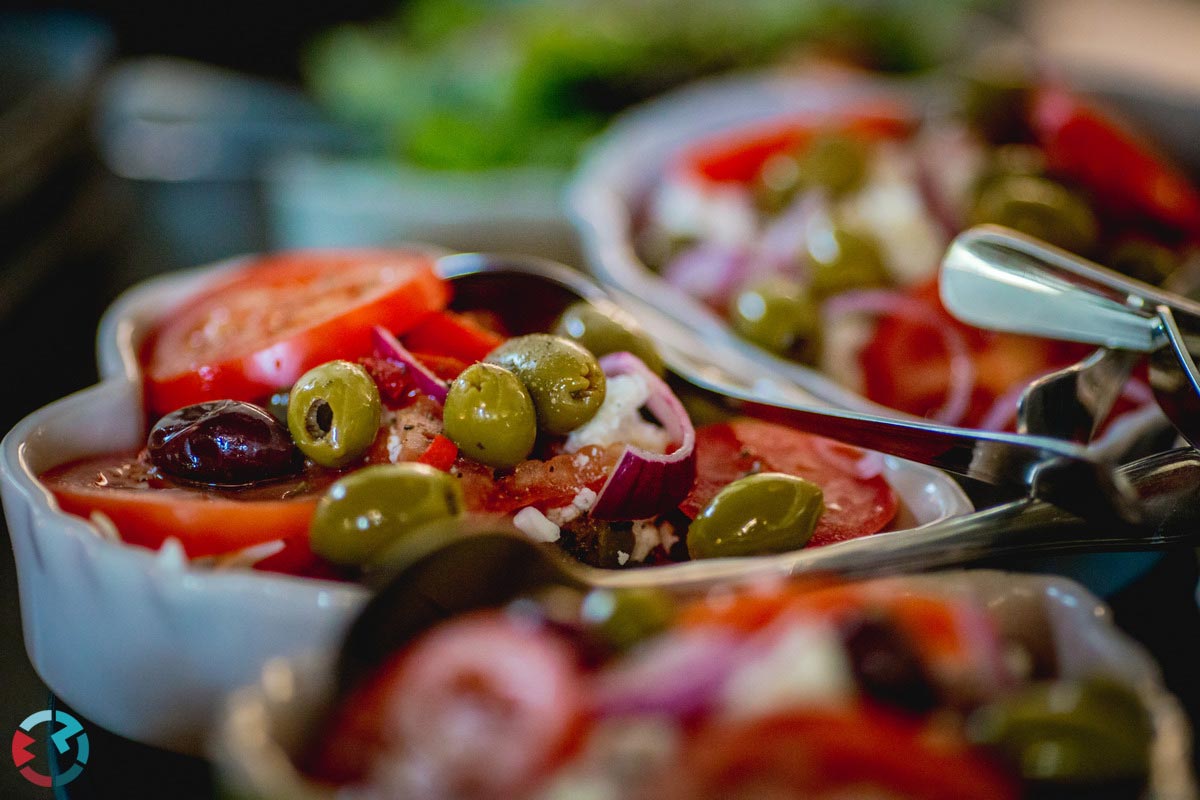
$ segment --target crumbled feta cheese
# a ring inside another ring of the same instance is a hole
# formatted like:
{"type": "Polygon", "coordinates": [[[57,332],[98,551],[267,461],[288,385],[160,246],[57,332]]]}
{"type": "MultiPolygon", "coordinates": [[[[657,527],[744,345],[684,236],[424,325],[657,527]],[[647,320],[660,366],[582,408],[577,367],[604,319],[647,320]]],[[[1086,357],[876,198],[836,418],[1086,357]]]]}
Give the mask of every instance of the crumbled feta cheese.
{"type": "Polygon", "coordinates": [[[839,384],[857,392],[865,390],[865,380],[859,356],[862,351],[873,338],[877,321],[866,315],[844,315],[828,321],[825,326],[819,368],[839,384]]]}
{"type": "Polygon", "coordinates": [[[633,522],[632,531],[635,541],[634,549],[631,555],[632,561],[641,562],[656,548],[661,546],[664,550],[668,550],[679,539],[674,533],[674,527],[669,521],[656,524],[651,520],[640,520],[633,522]]]}
{"type": "Polygon", "coordinates": [[[799,624],[789,620],[787,629],[781,633],[767,631],[774,638],[757,657],[749,659],[730,676],[723,693],[722,708],[729,716],[742,718],[758,716],[785,707],[840,704],[852,697],[855,691],[850,663],[835,631],[823,624],[799,624]]]}
{"type": "Polygon", "coordinates": [[[547,518],[561,527],[587,513],[594,505],[598,497],[595,491],[584,486],[575,496],[570,504],[566,506],[552,509],[546,512],[547,518]]]}
{"type": "Polygon", "coordinates": [[[623,551],[618,550],[617,556],[618,564],[624,566],[628,562],[630,558],[630,554],[623,551]]]}
{"type": "Polygon", "coordinates": [[[620,375],[608,379],[605,398],[595,416],[587,423],[569,434],[565,446],[567,452],[575,452],[588,445],[604,446],[620,443],[628,443],[656,453],[664,453],[669,445],[669,437],[664,429],[645,420],[638,411],[649,398],[650,390],[644,378],[639,375],[620,375]]]}
{"type": "Polygon", "coordinates": [[[526,507],[517,512],[514,516],[513,521],[514,525],[532,539],[541,542],[553,542],[559,540],[561,532],[560,528],[537,509],[533,507],[526,507]]]}
{"type": "Polygon", "coordinates": [[[744,188],[731,186],[717,187],[692,181],[675,179],[665,182],[652,201],[652,217],[655,223],[668,237],[701,239],[722,244],[740,245],[751,243],[756,235],[757,219],[751,196],[744,188]]]}
{"type": "Polygon", "coordinates": [[[862,228],[874,235],[879,242],[884,262],[890,274],[899,284],[910,285],[925,280],[936,270],[945,247],[942,232],[930,215],[914,176],[915,167],[910,158],[884,148],[873,162],[872,176],[860,191],[843,202],[842,210],[849,224],[862,228]]]}
{"type": "Polygon", "coordinates": [[[401,438],[398,432],[392,430],[389,434],[386,441],[388,459],[392,463],[398,463],[401,459],[402,445],[401,438]]]}

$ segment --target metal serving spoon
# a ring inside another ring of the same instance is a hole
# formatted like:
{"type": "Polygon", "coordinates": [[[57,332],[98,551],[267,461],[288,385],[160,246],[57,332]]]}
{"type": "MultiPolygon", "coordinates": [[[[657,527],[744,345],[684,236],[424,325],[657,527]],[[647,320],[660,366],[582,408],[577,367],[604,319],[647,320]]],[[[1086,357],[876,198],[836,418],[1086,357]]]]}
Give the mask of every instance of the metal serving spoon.
{"type": "Polygon", "coordinates": [[[439,259],[439,273],[454,281],[458,298],[477,306],[521,309],[528,330],[544,330],[568,302],[584,299],[603,306],[613,304],[635,318],[656,342],[669,369],[682,380],[742,414],[783,423],[810,432],[938,468],[995,485],[1020,488],[1033,496],[1088,518],[1135,523],[1140,519],[1137,499],[1124,476],[1105,461],[1077,445],[1052,438],[963,429],[924,421],[902,420],[820,406],[802,392],[770,375],[761,365],[719,342],[699,341],[696,334],[648,308],[640,299],[606,292],[578,272],[555,262],[528,257],[461,253],[439,259]]]}
{"type": "Polygon", "coordinates": [[[944,520],[915,531],[869,536],[824,547],[808,548],[774,556],[726,558],[628,570],[608,570],[586,566],[552,545],[535,543],[504,520],[477,520],[417,530],[389,552],[367,580],[377,591],[346,634],[338,667],[340,686],[349,687],[411,638],[444,618],[473,609],[498,606],[550,584],[582,589],[659,588],[681,593],[693,593],[748,580],[827,573],[851,576],[869,576],[961,566],[990,559],[1037,553],[1090,552],[1167,547],[1200,538],[1200,453],[1190,448],[1155,455],[1122,467],[1120,473],[1137,492],[1148,526],[1135,530],[1111,521],[1108,525],[1086,521],[1040,500],[1024,499],[966,516],[944,520]]]}
{"type": "Polygon", "coordinates": [[[1019,398],[1016,429],[1021,433],[1049,436],[1086,444],[1091,441],[1099,426],[1108,416],[1139,358],[1138,353],[1102,348],[1077,363],[1048,374],[1031,382],[1019,398]]]}
{"type": "Polygon", "coordinates": [[[1200,440],[1200,372],[1189,352],[1200,348],[1200,314],[1200,304],[1140,282],[1029,237],[995,226],[977,226],[957,236],[943,260],[939,286],[943,303],[956,317],[980,327],[1092,344],[1149,355],[1151,387],[1161,408],[1178,430],[1195,446],[1200,440]]]}

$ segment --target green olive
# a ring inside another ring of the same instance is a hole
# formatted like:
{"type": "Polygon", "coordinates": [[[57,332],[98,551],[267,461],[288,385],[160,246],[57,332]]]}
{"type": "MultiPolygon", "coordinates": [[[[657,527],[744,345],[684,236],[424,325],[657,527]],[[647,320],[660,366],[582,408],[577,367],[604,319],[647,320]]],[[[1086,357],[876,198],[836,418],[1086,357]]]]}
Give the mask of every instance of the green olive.
{"type": "Polygon", "coordinates": [[[288,403],[287,424],[295,443],[306,456],[319,465],[334,468],[346,466],[364,453],[376,438],[380,428],[381,402],[376,383],[361,366],[345,361],[338,360],[323,364],[302,375],[291,390],[288,403]]]}
{"type": "Polygon", "coordinates": [[[819,309],[802,284],[781,277],[754,283],[737,293],[730,303],[729,318],[733,327],[741,336],[774,353],[791,356],[801,361],[812,362],[816,358],[821,329],[819,309]]]}
{"type": "Polygon", "coordinates": [[[353,472],[334,483],[319,502],[311,524],[311,545],[313,552],[332,562],[347,565],[364,565],[407,535],[430,522],[458,516],[465,508],[462,490],[455,476],[417,462],[370,466],[353,472]]]}
{"type": "Polygon", "coordinates": [[[1029,782],[1057,784],[1097,784],[1144,778],[1148,772],[1150,743],[1153,733],[1149,718],[1137,695],[1128,687],[1106,678],[1093,678],[1083,681],[1059,681],[1036,684],[1020,692],[976,711],[968,721],[967,734],[973,742],[993,748],[1029,782]]]}
{"type": "Polygon", "coordinates": [[[1165,246],[1147,240],[1133,239],[1124,242],[1117,246],[1108,259],[1108,266],[1132,278],[1154,285],[1160,285],[1179,267],[1180,261],[1174,252],[1165,246]]]}
{"type": "Polygon", "coordinates": [[[499,365],[513,372],[525,386],[531,396],[540,429],[552,434],[565,434],[588,422],[597,412],[605,397],[606,380],[595,356],[574,341],[548,334],[531,334],[509,340],[487,356],[485,362],[499,365]]]}
{"type": "Polygon", "coordinates": [[[527,389],[513,372],[493,364],[477,363],[464,370],[452,383],[447,394],[443,412],[444,432],[460,449],[464,455],[489,466],[503,468],[515,466],[529,455],[536,439],[537,427],[533,402],[527,389]]]}
{"type": "Polygon", "coordinates": [[[752,189],[755,206],[763,214],[774,215],[784,210],[804,186],[801,174],[798,158],[790,153],[777,153],[766,159],[755,180],[752,189]]]}
{"type": "Polygon", "coordinates": [[[807,244],[808,255],[813,269],[810,286],[810,293],[819,300],[849,290],[887,285],[888,276],[877,241],[871,235],[835,225],[809,237],[807,244]]]}
{"type": "Polygon", "coordinates": [[[666,630],[675,616],[675,605],[671,596],[661,589],[649,588],[625,589],[594,589],[585,597],[580,611],[583,621],[612,647],[621,650],[626,650],[643,640],[666,630]]]}
{"type": "Polygon", "coordinates": [[[975,224],[992,223],[1008,227],[1075,253],[1086,253],[1094,247],[1099,234],[1097,220],[1087,202],[1069,189],[1048,179],[1030,176],[1014,175],[994,181],[980,193],[975,206],[972,220],[975,224]]]}
{"type": "Polygon", "coordinates": [[[991,151],[981,174],[974,184],[974,195],[976,199],[989,187],[997,181],[1013,176],[1044,177],[1046,172],[1046,160],[1044,151],[1036,146],[1024,144],[1004,144],[991,151]]]}
{"type": "Polygon", "coordinates": [[[623,318],[619,309],[607,310],[585,301],[573,304],[562,312],[554,328],[555,334],[578,343],[598,358],[614,352],[629,352],[641,359],[651,370],[661,375],[664,370],[663,362],[652,340],[631,319],[623,318]]]}
{"type": "Polygon", "coordinates": [[[687,535],[688,553],[694,559],[733,556],[745,556],[784,552],[801,548],[808,542],[824,510],[823,493],[818,485],[802,478],[781,473],[760,473],[739,479],[724,487],[693,520],[687,535]]]}
{"type": "Polygon", "coordinates": [[[862,139],[835,133],[830,133],[821,136],[812,141],[801,155],[798,164],[800,180],[806,185],[822,187],[835,196],[849,193],[860,187],[866,177],[868,162],[868,146],[862,139]]]}

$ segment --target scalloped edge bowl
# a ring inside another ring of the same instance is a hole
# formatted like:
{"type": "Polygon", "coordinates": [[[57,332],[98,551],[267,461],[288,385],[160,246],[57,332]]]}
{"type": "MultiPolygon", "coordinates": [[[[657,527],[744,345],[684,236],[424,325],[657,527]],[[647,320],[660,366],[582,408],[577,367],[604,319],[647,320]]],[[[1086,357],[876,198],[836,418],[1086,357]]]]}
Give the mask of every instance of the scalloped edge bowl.
{"type": "MultiPolygon", "coordinates": [[[[99,326],[98,353],[101,383],[48,405],[19,422],[0,443],[0,488],[16,561],[26,649],[37,672],[50,688],[92,721],[130,739],[175,751],[197,754],[220,696],[251,681],[270,657],[332,647],[367,596],[364,587],[243,570],[217,571],[191,567],[171,548],[153,551],[107,540],[89,520],[63,513],[36,476],[49,468],[83,456],[138,446],[146,437],[137,353],[142,336],[165,313],[245,261],[240,258],[153,279],[128,290],[110,307],[99,326]]],[[[910,513],[908,524],[921,525],[972,511],[970,503],[954,481],[933,469],[889,458],[885,473],[910,513]]],[[[921,533],[912,528],[879,535],[904,542],[921,533]]],[[[668,566],[677,580],[705,564],[668,566]]],[[[745,559],[746,568],[761,570],[771,559],[745,559]]]]}

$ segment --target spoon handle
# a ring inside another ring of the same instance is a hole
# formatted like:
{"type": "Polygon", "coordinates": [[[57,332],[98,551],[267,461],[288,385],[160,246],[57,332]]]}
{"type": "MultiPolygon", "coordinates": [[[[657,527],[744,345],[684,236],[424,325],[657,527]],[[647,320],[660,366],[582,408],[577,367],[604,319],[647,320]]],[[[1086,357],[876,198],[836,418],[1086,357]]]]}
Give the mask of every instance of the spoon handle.
{"type": "Polygon", "coordinates": [[[1167,344],[1153,309],[1140,310],[1161,293],[1123,277],[1052,247],[993,226],[979,226],[960,234],[952,243],[943,260],[939,284],[942,303],[955,317],[979,327],[1149,353],[1167,344]]]}

